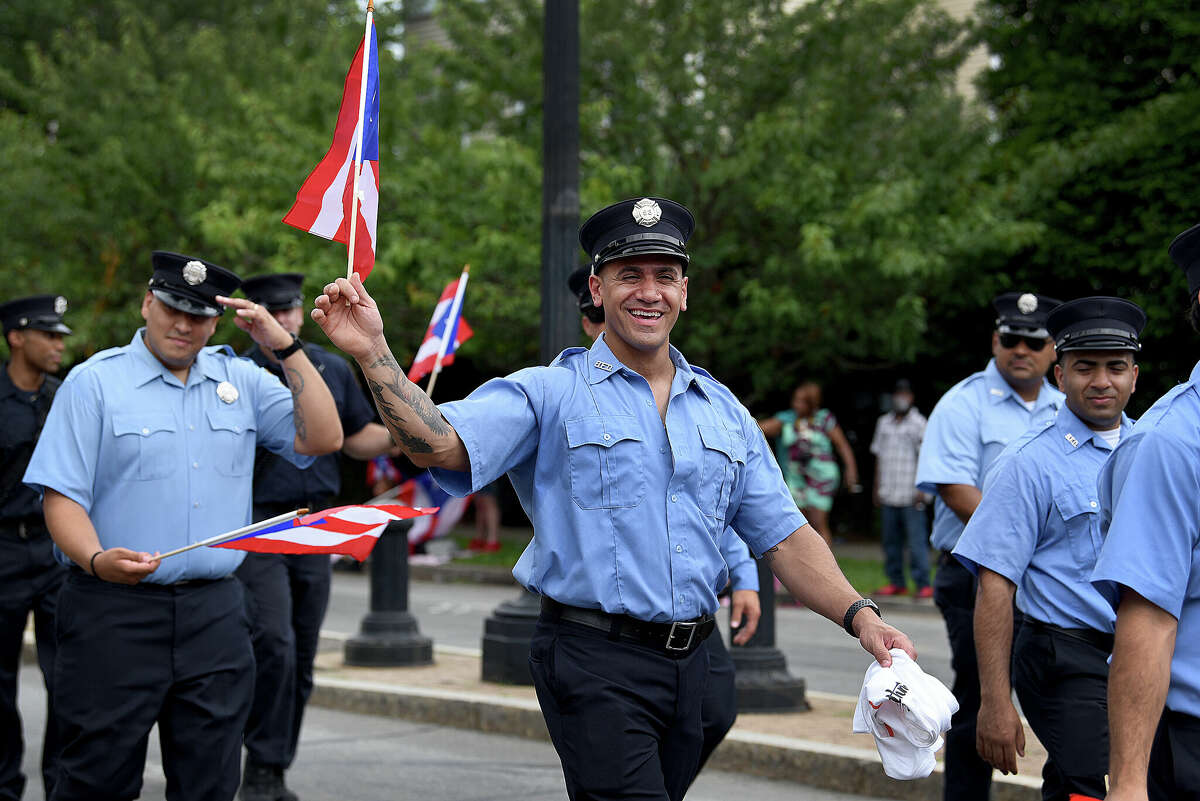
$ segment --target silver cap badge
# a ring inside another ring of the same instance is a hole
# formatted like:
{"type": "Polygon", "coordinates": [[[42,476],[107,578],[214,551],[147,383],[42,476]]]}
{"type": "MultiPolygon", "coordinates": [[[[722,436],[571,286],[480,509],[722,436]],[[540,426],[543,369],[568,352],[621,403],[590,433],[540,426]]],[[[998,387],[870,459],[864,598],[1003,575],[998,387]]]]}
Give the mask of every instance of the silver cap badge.
{"type": "Polygon", "coordinates": [[[640,225],[644,227],[651,227],[655,225],[660,221],[662,213],[661,208],[655,200],[648,198],[644,198],[636,202],[632,210],[632,215],[635,221],[640,225]]]}
{"type": "Polygon", "coordinates": [[[232,404],[238,399],[239,395],[237,388],[231,383],[227,381],[223,381],[218,384],[216,391],[220,400],[227,404],[232,404]]]}
{"type": "Polygon", "coordinates": [[[68,305],[67,300],[62,296],[57,296],[54,302],[54,310],[56,314],[61,316],[63,314],[67,311],[68,305]]]}
{"type": "Polygon", "coordinates": [[[1038,309],[1038,299],[1033,293],[1024,293],[1017,299],[1017,308],[1023,314],[1032,314],[1038,309]]]}
{"type": "Polygon", "coordinates": [[[191,260],[185,264],[182,270],[182,276],[186,283],[192,286],[202,283],[206,278],[207,273],[206,266],[201,262],[197,260],[191,260]]]}

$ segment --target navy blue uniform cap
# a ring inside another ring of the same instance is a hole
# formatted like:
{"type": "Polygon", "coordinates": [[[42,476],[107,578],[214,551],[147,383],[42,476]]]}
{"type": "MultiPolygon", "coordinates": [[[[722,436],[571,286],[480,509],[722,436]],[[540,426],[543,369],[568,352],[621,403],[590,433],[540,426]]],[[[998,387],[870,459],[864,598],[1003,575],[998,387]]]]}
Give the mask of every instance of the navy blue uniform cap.
{"type": "Polygon", "coordinates": [[[1047,327],[1056,344],[1056,349],[1060,352],[1072,350],[1120,350],[1139,351],[1141,347],[1139,338],[1147,320],[1145,312],[1138,305],[1123,299],[1105,296],[1093,296],[1073,300],[1058,306],[1049,313],[1047,320],[1047,327]]]}
{"type": "Polygon", "coordinates": [[[580,228],[579,239],[581,246],[589,254],[591,271],[596,272],[606,263],[620,258],[651,254],[669,255],[679,259],[685,273],[689,262],[686,245],[694,229],[694,217],[684,206],[672,200],[656,197],[644,197],[637,199],[627,199],[604,208],[594,213],[580,228]]]}
{"type": "Polygon", "coordinates": [[[153,273],[149,283],[149,289],[158,300],[171,307],[189,314],[211,317],[221,316],[224,308],[214,300],[217,295],[231,296],[241,284],[241,280],[235,273],[205,260],[180,254],[163,251],[154,251],[152,255],[153,273]]]}
{"type": "Polygon", "coordinates": [[[68,335],[72,334],[72,330],[63,323],[62,316],[67,310],[67,301],[62,295],[35,295],[12,300],[0,305],[0,323],[5,334],[12,330],[32,329],[68,335]]]}
{"type": "Polygon", "coordinates": [[[271,311],[286,310],[304,305],[302,289],[304,275],[297,273],[279,273],[246,278],[241,285],[241,290],[252,301],[263,306],[271,311]]]}
{"type": "Polygon", "coordinates": [[[1195,225],[1177,236],[1169,246],[1168,251],[1171,257],[1185,274],[1188,281],[1190,295],[1194,300],[1200,289],[1200,225],[1195,225]]]}
{"type": "Polygon", "coordinates": [[[1060,300],[1029,292],[1006,292],[994,298],[992,304],[998,316],[995,323],[997,332],[1004,334],[1008,333],[1031,337],[1048,337],[1046,326],[1047,316],[1051,310],[1061,304],[1060,300]]]}

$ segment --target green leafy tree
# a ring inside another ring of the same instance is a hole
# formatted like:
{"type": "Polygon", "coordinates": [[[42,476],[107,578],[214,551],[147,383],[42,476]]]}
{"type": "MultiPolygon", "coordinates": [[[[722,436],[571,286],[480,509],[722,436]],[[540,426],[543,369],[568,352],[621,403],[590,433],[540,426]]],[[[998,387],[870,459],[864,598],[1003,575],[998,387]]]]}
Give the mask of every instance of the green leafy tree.
{"type": "Polygon", "coordinates": [[[1040,223],[1044,232],[1034,247],[1018,252],[1001,270],[1014,285],[1035,287],[1065,299],[1091,294],[1114,294],[1139,302],[1149,314],[1139,391],[1132,406],[1139,410],[1189,372],[1197,348],[1184,320],[1186,283],[1165,254],[1170,238],[1200,220],[1200,116],[1200,19],[1187,4],[1149,0],[1111,0],[1101,3],[984,1],[979,6],[978,38],[995,54],[995,68],[981,75],[978,84],[984,99],[996,109],[1001,137],[995,149],[995,171],[1007,185],[1006,194],[1017,213],[1040,223]]]}

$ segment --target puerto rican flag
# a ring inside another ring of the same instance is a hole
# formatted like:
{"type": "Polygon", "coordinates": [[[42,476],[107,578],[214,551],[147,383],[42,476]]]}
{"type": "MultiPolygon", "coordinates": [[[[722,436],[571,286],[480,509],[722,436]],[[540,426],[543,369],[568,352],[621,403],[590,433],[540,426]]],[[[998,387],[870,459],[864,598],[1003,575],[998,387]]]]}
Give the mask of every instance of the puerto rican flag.
{"type": "Polygon", "coordinates": [[[459,522],[468,506],[472,496],[461,498],[451,496],[436,483],[428,472],[423,472],[400,485],[397,500],[409,505],[422,508],[434,507],[434,514],[416,519],[408,532],[410,546],[445,535],[459,522]]]}
{"type": "Polygon", "coordinates": [[[424,339],[415,357],[414,362],[408,374],[409,380],[415,382],[432,372],[443,340],[449,331],[450,339],[441,363],[443,367],[453,363],[453,355],[458,347],[473,335],[473,331],[462,316],[461,304],[456,307],[455,302],[460,282],[465,279],[461,277],[446,286],[436,306],[424,339]]]}
{"type": "Polygon", "coordinates": [[[365,127],[362,132],[362,155],[360,160],[359,199],[353,268],[365,280],[375,262],[376,226],[379,197],[379,70],[375,27],[372,21],[369,34],[360,45],[348,73],[331,148],[305,181],[297,194],[295,203],[283,219],[285,223],[319,236],[349,245],[349,219],[351,212],[354,181],[355,153],[361,123],[358,118],[360,91],[362,84],[363,44],[370,46],[365,109],[365,127]]]}
{"type": "Polygon", "coordinates": [[[382,505],[354,505],[335,507],[294,519],[212,546],[261,553],[310,554],[343,554],[352,556],[359,561],[365,560],[390,522],[397,520],[416,518],[420,522],[438,513],[438,508],[418,508],[392,504],[382,505]]]}

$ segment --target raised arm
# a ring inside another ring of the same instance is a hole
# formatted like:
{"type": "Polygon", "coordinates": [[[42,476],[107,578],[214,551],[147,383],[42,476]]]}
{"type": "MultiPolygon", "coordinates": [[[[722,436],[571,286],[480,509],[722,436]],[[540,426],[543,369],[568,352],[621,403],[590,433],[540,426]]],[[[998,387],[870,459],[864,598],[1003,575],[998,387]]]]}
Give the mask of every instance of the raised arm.
{"type": "Polygon", "coordinates": [[[340,278],[326,286],[322,295],[317,297],[311,317],[322,328],[333,344],[355,359],[363,372],[369,389],[382,418],[392,437],[408,458],[418,467],[438,467],[459,471],[469,470],[470,462],[466,449],[454,428],[446,421],[428,396],[407,378],[404,370],[392,354],[383,333],[383,322],[377,306],[356,273],[351,280],[340,278]]]}
{"type": "MultiPolygon", "coordinates": [[[[293,415],[295,428],[294,449],[298,454],[319,455],[335,451],[342,447],[343,433],[335,402],[329,389],[302,347],[280,362],[288,386],[293,395],[293,415]]],[[[262,350],[283,350],[292,344],[294,338],[271,314],[267,309],[246,299],[218,296],[217,301],[236,310],[235,324],[248,333],[262,350]]]]}

